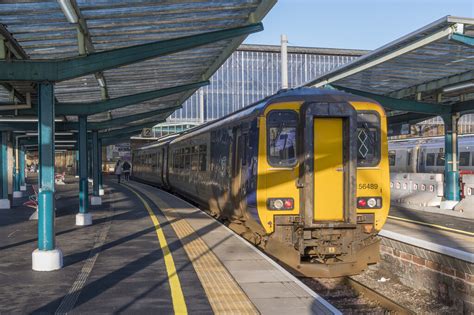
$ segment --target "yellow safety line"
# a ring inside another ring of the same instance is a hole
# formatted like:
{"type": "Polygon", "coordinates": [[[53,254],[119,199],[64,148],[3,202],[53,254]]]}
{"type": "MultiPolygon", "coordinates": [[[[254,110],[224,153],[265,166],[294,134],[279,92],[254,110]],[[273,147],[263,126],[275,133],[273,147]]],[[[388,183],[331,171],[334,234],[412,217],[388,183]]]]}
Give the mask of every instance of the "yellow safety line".
{"type": "Polygon", "coordinates": [[[456,229],[450,228],[444,226],[433,224],[417,221],[399,217],[389,215],[388,217],[392,219],[403,221],[411,223],[419,224],[420,225],[427,226],[439,229],[453,232],[470,236],[474,236],[474,233],[456,229]]]}
{"type": "MultiPolygon", "coordinates": [[[[209,302],[215,314],[260,314],[249,298],[215,254],[212,250],[196,232],[181,214],[172,207],[160,197],[150,194],[151,201],[156,204],[163,214],[168,220],[180,240],[190,239],[191,240],[183,243],[183,247],[187,254],[206,293],[209,302]]],[[[151,192],[146,188],[143,189],[148,193],[151,192]]]]}
{"type": "Polygon", "coordinates": [[[172,255],[170,251],[164,234],[162,229],[161,229],[159,221],[147,202],[141,197],[141,195],[127,185],[124,185],[138,197],[144,205],[147,210],[156,230],[156,232],[164,258],[166,268],[170,286],[173,305],[173,307],[175,314],[188,314],[186,305],[179,278],[176,269],[172,255]]]}

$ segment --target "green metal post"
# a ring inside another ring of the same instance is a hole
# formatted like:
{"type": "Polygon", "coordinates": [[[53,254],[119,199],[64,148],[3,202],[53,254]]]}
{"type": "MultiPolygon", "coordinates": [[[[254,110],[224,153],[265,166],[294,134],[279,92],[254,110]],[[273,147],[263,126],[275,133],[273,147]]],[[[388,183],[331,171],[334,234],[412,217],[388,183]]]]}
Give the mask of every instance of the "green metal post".
{"type": "Polygon", "coordinates": [[[38,127],[39,173],[38,213],[38,249],[41,251],[47,251],[55,249],[55,240],[54,225],[55,215],[54,211],[55,207],[54,200],[55,184],[54,159],[54,134],[55,130],[54,121],[55,116],[54,107],[54,89],[52,83],[40,83],[38,89],[39,114],[38,127]]]}
{"type": "Polygon", "coordinates": [[[93,171],[92,169],[93,177],[93,195],[95,196],[99,196],[99,174],[100,170],[99,159],[99,153],[98,132],[99,131],[95,130],[92,133],[92,149],[93,171]]]}
{"type": "Polygon", "coordinates": [[[88,144],[88,178],[92,178],[93,176],[93,164],[92,153],[93,147],[92,149],[92,144],[88,144]]]}
{"type": "Polygon", "coordinates": [[[460,201],[460,189],[458,165],[458,156],[457,158],[458,150],[457,125],[458,119],[458,115],[442,115],[445,127],[445,169],[444,173],[445,179],[445,183],[444,196],[447,201],[460,201]]]}
{"type": "Polygon", "coordinates": [[[7,164],[8,159],[7,150],[7,132],[3,131],[4,132],[0,131],[1,140],[0,149],[0,185],[0,199],[4,200],[8,200],[8,162],[7,164]]]}
{"type": "Polygon", "coordinates": [[[76,152],[75,169],[75,175],[78,176],[79,176],[79,151],[77,148],[76,152]]]}
{"type": "Polygon", "coordinates": [[[98,161],[99,179],[99,195],[103,194],[103,179],[102,164],[103,160],[102,159],[102,139],[98,138],[98,161]]]}
{"type": "Polygon", "coordinates": [[[15,146],[13,150],[13,158],[14,156],[13,163],[13,173],[12,171],[13,179],[13,191],[15,192],[19,192],[20,190],[20,183],[19,164],[19,152],[18,143],[14,139],[13,143],[15,143],[15,146]]]}
{"type": "Polygon", "coordinates": [[[19,174],[20,188],[24,186],[25,186],[25,148],[24,146],[20,146],[19,151],[19,174]]]}
{"type": "Polygon", "coordinates": [[[87,116],[79,116],[79,140],[78,138],[79,146],[79,173],[80,181],[79,204],[79,213],[88,213],[88,169],[87,138],[87,116]]]}

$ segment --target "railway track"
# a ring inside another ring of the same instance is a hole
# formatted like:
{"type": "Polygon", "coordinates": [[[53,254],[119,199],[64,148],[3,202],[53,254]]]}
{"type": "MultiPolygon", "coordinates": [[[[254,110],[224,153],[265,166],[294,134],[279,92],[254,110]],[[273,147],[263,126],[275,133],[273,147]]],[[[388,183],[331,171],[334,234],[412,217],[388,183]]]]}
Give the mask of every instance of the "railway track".
{"type": "Polygon", "coordinates": [[[344,314],[415,314],[414,312],[367,286],[351,277],[334,278],[330,279],[326,278],[313,278],[299,277],[303,282],[337,308],[344,314]]]}

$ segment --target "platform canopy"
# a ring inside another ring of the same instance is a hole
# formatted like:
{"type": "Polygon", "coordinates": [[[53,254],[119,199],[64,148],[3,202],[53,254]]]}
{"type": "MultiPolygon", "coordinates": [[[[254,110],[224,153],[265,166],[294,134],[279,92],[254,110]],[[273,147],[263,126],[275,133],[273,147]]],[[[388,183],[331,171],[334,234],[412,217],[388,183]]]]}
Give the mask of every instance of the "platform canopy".
{"type": "Polygon", "coordinates": [[[434,116],[466,113],[474,110],[474,19],[458,17],[446,16],[422,28],[383,46],[359,58],[305,84],[307,86],[323,87],[327,86],[374,99],[381,103],[387,111],[390,125],[411,122],[418,122],[434,116]]]}
{"type": "Polygon", "coordinates": [[[128,137],[144,127],[150,127],[163,121],[200,87],[207,84],[210,77],[249,34],[263,30],[261,21],[277,0],[224,0],[220,1],[198,0],[164,1],[134,0],[41,0],[7,0],[0,3],[0,130],[37,130],[37,83],[47,81],[55,84],[57,130],[76,130],[78,115],[88,115],[88,129],[101,130],[101,137],[128,137]]]}

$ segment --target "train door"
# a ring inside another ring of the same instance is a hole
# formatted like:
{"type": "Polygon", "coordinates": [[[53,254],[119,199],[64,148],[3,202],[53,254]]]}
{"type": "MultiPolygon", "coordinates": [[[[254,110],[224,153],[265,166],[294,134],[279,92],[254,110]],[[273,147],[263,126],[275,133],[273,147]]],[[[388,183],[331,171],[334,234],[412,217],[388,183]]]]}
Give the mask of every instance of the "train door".
{"type": "Polygon", "coordinates": [[[243,155],[245,145],[243,140],[244,136],[242,133],[240,128],[234,128],[234,140],[232,159],[232,168],[231,191],[231,197],[233,205],[234,211],[234,215],[239,217],[243,217],[243,208],[242,201],[243,197],[242,190],[242,166],[244,158],[244,153],[243,155]]]}
{"type": "Polygon", "coordinates": [[[304,129],[304,173],[304,182],[303,197],[306,225],[316,227],[330,223],[335,227],[339,225],[355,224],[356,212],[356,186],[356,172],[357,154],[356,143],[357,113],[351,105],[346,103],[311,103],[305,105],[303,112],[305,116],[304,129]]]}
{"type": "Polygon", "coordinates": [[[169,169],[170,165],[168,165],[169,163],[168,153],[169,151],[169,147],[168,145],[164,145],[163,148],[163,162],[162,169],[163,183],[165,187],[170,187],[169,180],[168,181],[169,175],[169,169]]]}
{"type": "Polygon", "coordinates": [[[343,156],[343,118],[314,118],[314,206],[314,221],[325,221],[329,220],[342,221],[344,217],[343,210],[344,206],[343,197],[344,199],[343,156]]]}
{"type": "Polygon", "coordinates": [[[160,171],[160,180],[163,186],[167,185],[165,183],[165,147],[163,146],[159,153],[160,155],[158,167],[160,171]]]}

